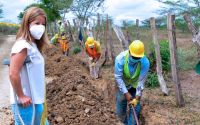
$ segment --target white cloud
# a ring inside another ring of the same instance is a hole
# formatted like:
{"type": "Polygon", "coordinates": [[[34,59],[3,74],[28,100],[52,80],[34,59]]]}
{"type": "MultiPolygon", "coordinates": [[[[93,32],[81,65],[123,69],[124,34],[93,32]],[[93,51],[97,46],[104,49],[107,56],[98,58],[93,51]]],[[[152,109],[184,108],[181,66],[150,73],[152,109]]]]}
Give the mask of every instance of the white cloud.
{"type": "MultiPolygon", "coordinates": [[[[160,8],[162,4],[158,2],[155,0],[114,0],[106,0],[105,4],[106,8],[104,12],[104,14],[109,14],[107,15],[112,16],[115,21],[115,23],[118,23],[123,20],[131,20],[135,21],[136,19],[143,20],[154,16],[155,17],[159,16],[155,13],[156,10],[160,8]]],[[[3,4],[4,18],[0,20],[9,20],[13,22],[18,22],[17,15],[18,17],[19,12],[23,11],[24,8],[37,0],[1,0],[3,4]]],[[[67,13],[65,17],[69,20],[71,20],[76,17],[71,13],[67,13]]]]}
{"type": "Polygon", "coordinates": [[[159,16],[154,12],[157,10],[162,6],[162,4],[154,0],[122,0],[106,0],[105,6],[106,4],[107,8],[105,11],[106,14],[107,12],[110,16],[114,17],[116,23],[118,23],[123,20],[137,20],[135,19],[143,20],[151,17],[155,17],[159,16]]]}

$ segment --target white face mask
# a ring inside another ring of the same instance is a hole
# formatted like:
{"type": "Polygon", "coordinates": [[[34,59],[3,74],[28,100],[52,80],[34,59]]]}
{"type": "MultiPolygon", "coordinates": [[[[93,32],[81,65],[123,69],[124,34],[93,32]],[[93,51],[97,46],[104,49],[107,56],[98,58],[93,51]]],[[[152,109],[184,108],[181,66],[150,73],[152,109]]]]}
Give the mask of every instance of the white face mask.
{"type": "Polygon", "coordinates": [[[40,40],[42,36],[43,35],[45,30],[45,26],[43,25],[34,25],[30,26],[30,29],[29,29],[32,36],[34,38],[37,40],[40,40]]]}

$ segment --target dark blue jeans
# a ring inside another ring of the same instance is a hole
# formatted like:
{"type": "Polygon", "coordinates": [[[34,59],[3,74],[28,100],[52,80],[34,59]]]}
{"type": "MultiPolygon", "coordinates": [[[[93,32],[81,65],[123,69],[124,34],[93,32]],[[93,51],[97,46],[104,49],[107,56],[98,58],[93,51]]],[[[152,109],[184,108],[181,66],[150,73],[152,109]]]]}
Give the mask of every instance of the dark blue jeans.
{"type": "MultiPolygon", "coordinates": [[[[133,112],[132,108],[127,105],[127,101],[123,93],[118,90],[117,94],[116,95],[116,112],[118,117],[120,118],[121,122],[122,122],[126,125],[136,125],[135,119],[134,121],[133,118],[133,112]],[[127,107],[131,108],[130,109],[129,115],[127,117],[127,107]]],[[[139,118],[139,114],[140,114],[141,107],[140,103],[138,103],[135,108],[138,118],[139,118]]],[[[133,98],[135,98],[136,91],[137,90],[132,88],[131,91],[128,92],[132,95],[133,98]]]]}

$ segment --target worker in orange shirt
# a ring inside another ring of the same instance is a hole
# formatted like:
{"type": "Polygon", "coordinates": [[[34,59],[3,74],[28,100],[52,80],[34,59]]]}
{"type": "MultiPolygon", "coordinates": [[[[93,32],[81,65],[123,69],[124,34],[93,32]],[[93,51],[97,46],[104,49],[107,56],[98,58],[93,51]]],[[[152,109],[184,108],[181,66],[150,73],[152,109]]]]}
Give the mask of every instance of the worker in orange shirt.
{"type": "Polygon", "coordinates": [[[88,37],[86,42],[85,45],[86,52],[88,56],[89,62],[90,75],[94,78],[97,79],[99,76],[99,66],[98,61],[101,55],[101,49],[100,44],[97,40],[96,42],[93,37],[88,37]]]}

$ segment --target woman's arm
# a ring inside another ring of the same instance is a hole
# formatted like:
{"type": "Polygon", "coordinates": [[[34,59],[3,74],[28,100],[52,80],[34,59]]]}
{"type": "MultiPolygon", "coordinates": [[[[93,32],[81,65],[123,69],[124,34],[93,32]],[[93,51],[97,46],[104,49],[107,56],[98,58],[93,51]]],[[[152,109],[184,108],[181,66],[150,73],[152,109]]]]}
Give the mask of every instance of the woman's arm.
{"type": "Polygon", "coordinates": [[[20,103],[25,107],[31,104],[32,102],[30,97],[24,95],[21,84],[20,76],[20,72],[24,63],[25,60],[27,56],[27,50],[26,48],[24,49],[20,52],[16,54],[13,54],[11,57],[11,61],[9,71],[9,75],[12,86],[16,94],[17,94],[19,103],[20,103]]]}

